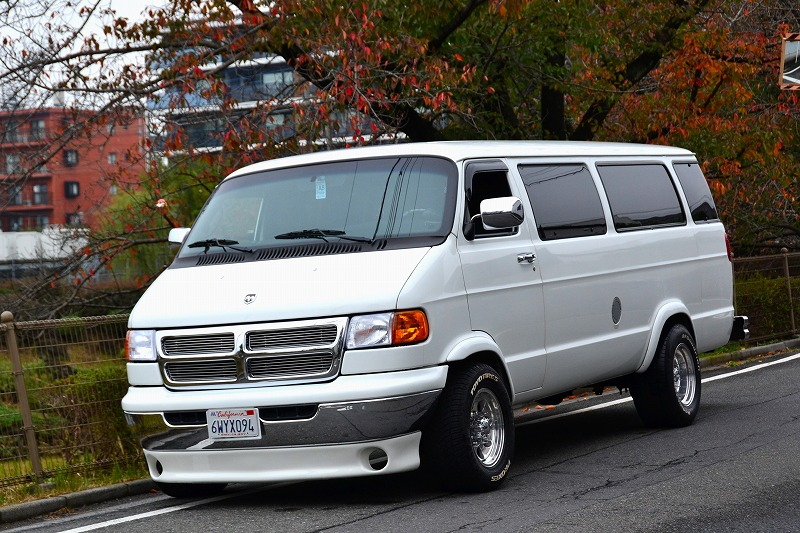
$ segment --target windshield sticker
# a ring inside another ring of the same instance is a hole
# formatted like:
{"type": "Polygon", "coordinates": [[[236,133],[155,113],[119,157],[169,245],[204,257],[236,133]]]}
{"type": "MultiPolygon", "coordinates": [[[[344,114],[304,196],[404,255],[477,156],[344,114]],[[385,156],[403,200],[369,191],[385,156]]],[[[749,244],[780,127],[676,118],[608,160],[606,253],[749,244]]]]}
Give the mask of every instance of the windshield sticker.
{"type": "Polygon", "coordinates": [[[319,176],[315,178],[316,186],[316,199],[318,200],[327,198],[326,197],[327,192],[326,187],[326,181],[325,176],[319,176]]]}

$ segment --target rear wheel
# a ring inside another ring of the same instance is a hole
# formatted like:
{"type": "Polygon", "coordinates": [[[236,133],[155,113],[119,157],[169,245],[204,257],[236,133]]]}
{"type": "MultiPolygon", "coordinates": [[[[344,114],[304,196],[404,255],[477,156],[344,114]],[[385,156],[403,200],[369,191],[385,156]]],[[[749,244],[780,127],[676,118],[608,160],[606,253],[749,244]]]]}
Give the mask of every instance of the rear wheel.
{"type": "Polygon", "coordinates": [[[634,376],[631,385],[631,391],[637,411],[644,423],[650,427],[682,427],[692,423],[698,412],[701,392],[701,381],[699,361],[694,341],[691,334],[685,326],[677,324],[670,328],[662,338],[661,343],[649,368],[642,374],[634,376]]]}
{"type": "Polygon", "coordinates": [[[225,483],[204,483],[200,484],[182,483],[172,483],[156,482],[156,486],[165,494],[177,498],[184,498],[205,497],[214,496],[222,492],[226,485],[225,483]]]}
{"type": "Polygon", "coordinates": [[[460,491],[485,491],[494,489],[502,483],[510,467],[514,444],[513,416],[508,392],[499,374],[490,366],[481,364],[464,367],[454,367],[447,385],[441,396],[433,418],[423,434],[423,464],[446,489],[460,491]]]}

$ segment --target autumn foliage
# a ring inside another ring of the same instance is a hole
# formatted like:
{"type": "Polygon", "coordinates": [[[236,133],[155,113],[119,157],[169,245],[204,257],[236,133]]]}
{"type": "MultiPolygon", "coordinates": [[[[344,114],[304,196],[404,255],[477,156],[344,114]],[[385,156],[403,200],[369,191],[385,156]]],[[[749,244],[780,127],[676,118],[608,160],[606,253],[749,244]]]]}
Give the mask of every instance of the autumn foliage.
{"type": "MultiPolygon", "coordinates": [[[[798,93],[781,92],[777,84],[781,32],[800,29],[800,10],[789,0],[750,1],[672,0],[625,1],[439,0],[411,3],[382,0],[335,2],[295,0],[176,0],[149,9],[140,20],[127,20],[99,4],[77,6],[67,0],[32,0],[0,7],[0,25],[7,28],[0,66],[4,102],[33,108],[48,105],[56,93],[68,95],[68,106],[96,111],[95,117],[71,135],[88,137],[98,127],[132,111],[148,114],[149,134],[135,155],[144,163],[145,173],[118,176],[126,197],[105,208],[107,223],[93,231],[89,248],[63,272],[83,290],[92,288],[86,261],[98,268],[124,269],[145,286],[163,264],[166,230],[176,225],[190,225],[205,198],[225,173],[244,164],[299,152],[352,146],[366,143],[458,139],[539,139],[600,140],[668,144],[689,148],[699,156],[739,255],[800,248],[798,209],[798,93]],[[280,94],[243,104],[222,75],[229,67],[279,55],[294,69],[294,82],[280,94]],[[188,115],[215,119],[215,148],[196,146],[180,118],[188,115]]],[[[26,299],[54,282],[30,286],[26,299]]]]}

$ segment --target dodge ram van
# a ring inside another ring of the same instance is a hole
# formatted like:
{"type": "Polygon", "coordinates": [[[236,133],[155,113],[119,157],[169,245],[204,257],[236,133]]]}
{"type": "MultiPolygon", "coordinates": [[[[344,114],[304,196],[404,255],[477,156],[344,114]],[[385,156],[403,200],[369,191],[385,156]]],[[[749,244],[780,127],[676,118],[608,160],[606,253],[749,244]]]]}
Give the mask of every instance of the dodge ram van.
{"type": "Polygon", "coordinates": [[[173,262],[146,291],[130,315],[127,347],[129,390],[121,404],[129,422],[151,429],[141,443],[151,476],[166,494],[182,496],[220,491],[227,483],[380,475],[425,467],[450,489],[471,491],[492,489],[504,481],[511,465],[514,442],[513,408],[530,402],[555,403],[578,387],[615,385],[630,392],[644,425],[664,427],[686,426],[696,417],[702,395],[698,354],[746,335],[747,318],[733,316],[731,250],[699,163],[690,151],[672,147],[604,143],[480,141],[390,145],[314,153],[258,163],[233,172],[216,187],[191,229],[173,228],[169,239],[181,245],[173,262]]]}

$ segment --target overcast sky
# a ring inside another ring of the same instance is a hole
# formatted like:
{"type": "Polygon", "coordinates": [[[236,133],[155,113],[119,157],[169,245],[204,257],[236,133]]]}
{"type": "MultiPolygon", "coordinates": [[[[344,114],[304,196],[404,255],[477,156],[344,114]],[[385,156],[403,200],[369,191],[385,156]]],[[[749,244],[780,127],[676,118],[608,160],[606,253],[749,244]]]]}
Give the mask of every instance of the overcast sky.
{"type": "Polygon", "coordinates": [[[110,6],[118,12],[118,14],[132,20],[139,20],[143,11],[150,7],[165,6],[168,0],[108,0],[110,6]]]}

